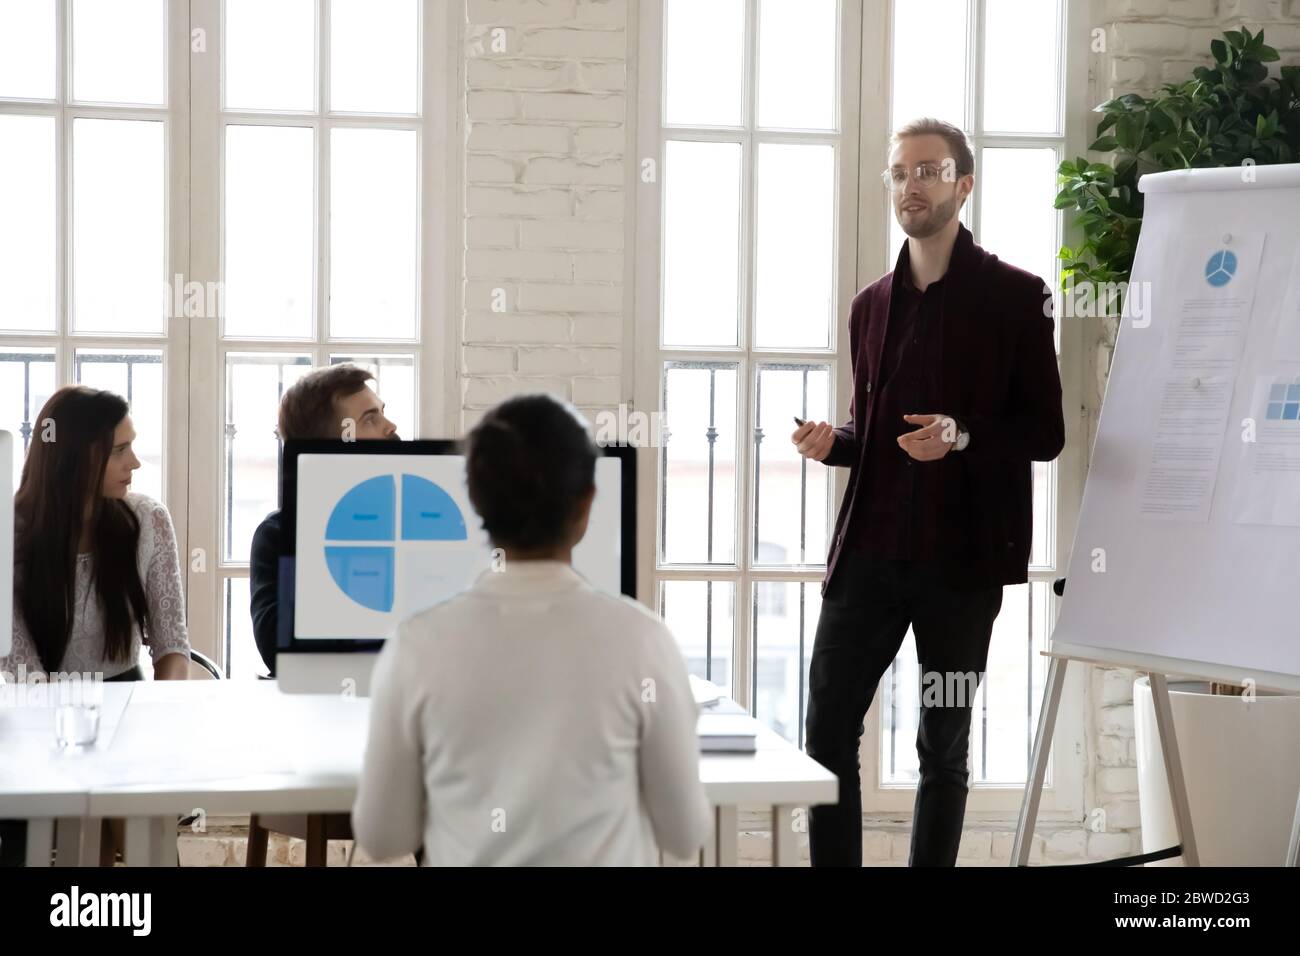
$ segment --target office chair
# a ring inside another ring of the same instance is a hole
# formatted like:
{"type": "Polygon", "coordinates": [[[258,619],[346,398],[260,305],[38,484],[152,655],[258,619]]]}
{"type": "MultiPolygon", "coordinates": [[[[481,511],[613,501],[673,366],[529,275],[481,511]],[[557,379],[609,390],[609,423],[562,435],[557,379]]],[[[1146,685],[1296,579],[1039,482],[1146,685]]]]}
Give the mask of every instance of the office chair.
{"type": "Polygon", "coordinates": [[[254,814],[250,815],[248,844],[245,867],[265,867],[270,832],[274,832],[306,840],[305,867],[322,867],[327,865],[328,840],[353,840],[349,813],[313,814],[254,814]]]}

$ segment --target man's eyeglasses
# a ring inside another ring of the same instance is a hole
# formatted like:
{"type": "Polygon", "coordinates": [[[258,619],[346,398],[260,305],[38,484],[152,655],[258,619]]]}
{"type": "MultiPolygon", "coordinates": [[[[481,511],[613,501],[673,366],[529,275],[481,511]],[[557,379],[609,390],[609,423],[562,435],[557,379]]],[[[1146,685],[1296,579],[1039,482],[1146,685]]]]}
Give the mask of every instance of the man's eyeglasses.
{"type": "MultiPolygon", "coordinates": [[[[945,171],[952,166],[923,163],[917,165],[910,171],[911,177],[923,188],[930,188],[946,178],[950,181],[955,181],[955,175],[949,173],[945,178],[945,171]]],[[[881,174],[882,183],[886,189],[896,193],[905,189],[909,176],[909,171],[901,165],[884,170],[881,174]]]]}

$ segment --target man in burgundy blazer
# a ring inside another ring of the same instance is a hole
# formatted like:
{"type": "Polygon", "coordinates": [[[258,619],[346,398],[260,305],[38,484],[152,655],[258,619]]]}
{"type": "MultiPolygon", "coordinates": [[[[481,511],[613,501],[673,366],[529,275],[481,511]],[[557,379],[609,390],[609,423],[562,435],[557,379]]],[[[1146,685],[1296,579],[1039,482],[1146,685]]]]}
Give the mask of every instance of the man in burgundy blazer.
{"type": "Polygon", "coordinates": [[[861,805],[859,747],[866,712],[910,625],[915,639],[922,682],[918,737],[919,773],[909,865],[955,865],[968,789],[967,759],[973,695],[984,670],[1003,585],[1026,582],[1032,534],[1032,462],[1054,460],[1065,444],[1061,389],[1055,353],[1050,292],[1042,280],[979,248],[957,214],[974,186],[974,159],[963,132],[945,122],[917,119],[894,134],[886,181],[899,222],[908,236],[894,270],[855,296],[849,322],[854,387],[848,424],[806,423],[791,438],[804,456],[851,470],[829,553],[821,613],[810,668],[807,752],[840,777],[839,803],[812,808],[810,838],[813,865],[861,865],[861,805]]]}

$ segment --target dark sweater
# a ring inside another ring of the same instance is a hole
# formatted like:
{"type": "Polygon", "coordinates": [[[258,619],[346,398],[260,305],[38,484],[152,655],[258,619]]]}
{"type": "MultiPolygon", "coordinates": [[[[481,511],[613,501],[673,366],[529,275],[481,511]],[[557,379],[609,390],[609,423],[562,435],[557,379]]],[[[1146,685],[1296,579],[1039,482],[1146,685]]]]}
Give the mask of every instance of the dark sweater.
{"type": "MultiPolygon", "coordinates": [[[[939,466],[943,479],[936,505],[941,522],[960,524],[964,554],[952,554],[946,562],[954,583],[977,585],[1025,583],[1032,538],[1032,461],[1052,461],[1065,445],[1062,392],[1054,346],[1051,292],[1041,279],[1005,263],[976,245],[969,230],[961,225],[945,277],[939,311],[941,355],[938,377],[938,408],[912,411],[950,415],[970,433],[969,447],[923,466],[939,466]]],[[[851,305],[849,325],[853,383],[850,420],[835,430],[835,442],[824,464],[851,468],[830,549],[823,593],[835,576],[840,554],[871,506],[864,477],[871,464],[868,454],[879,391],[873,388],[885,361],[886,329],[898,287],[909,268],[909,250],[904,243],[895,270],[860,292],[851,305]]]]}
{"type": "Polygon", "coordinates": [[[919,427],[904,421],[902,416],[940,410],[938,373],[942,359],[940,306],[944,292],[944,279],[933,283],[922,294],[911,282],[909,268],[899,284],[892,301],[882,365],[875,383],[875,423],[867,432],[862,492],[866,505],[849,541],[851,546],[881,560],[929,560],[961,549],[951,538],[959,526],[941,520],[937,503],[942,500],[943,462],[916,462],[897,444],[897,437],[919,427]]]}
{"type": "Polygon", "coordinates": [[[268,515],[255,531],[252,541],[250,560],[250,582],[251,612],[255,641],[262,658],[274,678],[275,672],[278,614],[278,567],[281,537],[280,511],[268,515]]]}

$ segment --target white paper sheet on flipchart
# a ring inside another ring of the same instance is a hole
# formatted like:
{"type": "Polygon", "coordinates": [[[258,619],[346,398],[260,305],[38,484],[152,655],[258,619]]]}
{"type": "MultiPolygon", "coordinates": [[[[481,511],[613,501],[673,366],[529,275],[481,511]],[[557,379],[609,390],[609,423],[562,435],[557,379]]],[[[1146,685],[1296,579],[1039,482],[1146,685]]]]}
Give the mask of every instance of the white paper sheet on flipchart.
{"type": "Polygon", "coordinates": [[[1166,249],[1148,308],[1174,309],[1173,334],[1165,336],[1156,373],[1161,383],[1158,399],[1150,411],[1149,452],[1143,463],[1137,513],[1147,519],[1207,523],[1216,491],[1219,467],[1238,366],[1250,328],[1266,231],[1233,231],[1203,231],[1183,237],[1166,249]],[[1210,282],[1210,266],[1224,249],[1236,260],[1223,286],[1210,282]]]}
{"type": "Polygon", "coordinates": [[[1234,490],[1234,519],[1235,523],[1300,527],[1300,363],[1291,363],[1256,377],[1249,411],[1254,434],[1241,442],[1241,461],[1234,490]]]}
{"type": "Polygon", "coordinates": [[[1155,429],[1144,469],[1138,507],[1139,514],[1147,518],[1204,522],[1208,520],[1215,489],[1233,391],[1232,378],[1216,376],[1169,379],[1161,383],[1155,429]]]}
{"type": "Polygon", "coordinates": [[[1258,286],[1259,270],[1266,234],[1262,231],[1228,233],[1217,231],[1189,235],[1168,250],[1162,278],[1163,282],[1162,303],[1176,302],[1177,318],[1175,333],[1165,343],[1164,372],[1167,377],[1175,375],[1200,376],[1233,374],[1242,354],[1249,330],[1258,286]],[[1220,251],[1235,257],[1235,269],[1228,271],[1218,268],[1212,271],[1228,280],[1218,287],[1211,280],[1211,266],[1220,251]]]}
{"type": "Polygon", "coordinates": [[[1276,360],[1286,362],[1300,362],[1300,247],[1297,247],[1287,282],[1287,291],[1280,315],[1274,341],[1273,356],[1276,360]]]}

